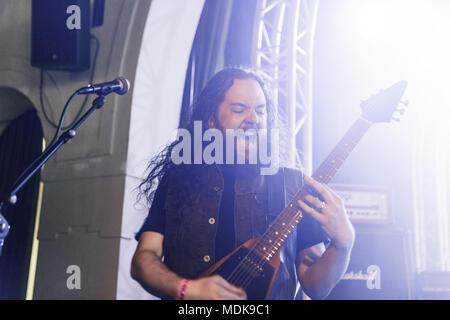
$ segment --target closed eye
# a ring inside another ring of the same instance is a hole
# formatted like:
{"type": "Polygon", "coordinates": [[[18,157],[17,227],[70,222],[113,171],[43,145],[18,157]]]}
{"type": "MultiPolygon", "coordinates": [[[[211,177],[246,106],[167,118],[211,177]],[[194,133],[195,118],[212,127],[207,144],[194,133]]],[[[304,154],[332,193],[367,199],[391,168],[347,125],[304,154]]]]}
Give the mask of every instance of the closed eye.
{"type": "Polygon", "coordinates": [[[240,113],[239,114],[244,112],[244,108],[234,108],[233,107],[232,112],[236,113],[240,113]]]}
{"type": "Polygon", "coordinates": [[[243,113],[247,107],[245,105],[237,103],[233,104],[232,103],[231,110],[232,112],[237,113],[243,113]]]}
{"type": "Polygon", "coordinates": [[[256,107],[256,112],[261,115],[265,115],[266,113],[266,107],[263,105],[261,106],[256,107]]]}

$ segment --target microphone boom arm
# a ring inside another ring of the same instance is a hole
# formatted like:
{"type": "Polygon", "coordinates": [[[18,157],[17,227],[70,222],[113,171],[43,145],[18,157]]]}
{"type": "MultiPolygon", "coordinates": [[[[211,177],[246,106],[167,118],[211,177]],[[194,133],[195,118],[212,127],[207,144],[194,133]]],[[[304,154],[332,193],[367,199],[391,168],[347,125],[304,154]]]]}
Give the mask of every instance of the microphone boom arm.
{"type": "Polygon", "coordinates": [[[60,147],[76,136],[76,131],[81,125],[94,111],[103,107],[105,100],[105,95],[99,95],[93,102],[92,107],[69,129],[62,134],[54,144],[49,145],[39,157],[28,167],[25,170],[11,192],[7,195],[6,200],[0,202],[0,256],[4,242],[9,232],[9,224],[2,214],[3,210],[17,202],[17,197],[16,195],[20,190],[56,152],[60,147]]]}

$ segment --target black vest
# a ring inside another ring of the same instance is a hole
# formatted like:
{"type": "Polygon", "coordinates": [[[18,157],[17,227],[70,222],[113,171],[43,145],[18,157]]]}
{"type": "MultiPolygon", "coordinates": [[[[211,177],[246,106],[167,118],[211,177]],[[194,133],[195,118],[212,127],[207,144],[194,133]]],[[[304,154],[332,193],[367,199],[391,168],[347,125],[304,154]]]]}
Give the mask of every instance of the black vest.
{"type": "MultiPolygon", "coordinates": [[[[167,183],[168,189],[165,202],[166,224],[163,247],[164,263],[173,271],[184,278],[195,278],[215,263],[215,241],[219,219],[220,206],[224,184],[222,172],[216,165],[181,165],[172,168],[166,174],[162,183],[167,183]]],[[[292,198],[302,185],[303,179],[300,171],[281,167],[277,174],[270,176],[256,174],[243,170],[236,174],[235,184],[234,215],[235,238],[237,246],[252,238],[260,236],[292,198]]],[[[296,293],[298,281],[295,263],[297,253],[297,227],[285,241],[281,253],[281,264],[271,292],[270,299],[293,299],[296,293]]]]}

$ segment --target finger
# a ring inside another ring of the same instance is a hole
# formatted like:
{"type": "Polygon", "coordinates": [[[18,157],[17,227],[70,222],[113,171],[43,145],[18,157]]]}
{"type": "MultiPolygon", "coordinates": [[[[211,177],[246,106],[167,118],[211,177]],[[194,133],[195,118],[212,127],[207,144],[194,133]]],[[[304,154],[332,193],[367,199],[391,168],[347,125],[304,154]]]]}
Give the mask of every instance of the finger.
{"type": "Polygon", "coordinates": [[[305,182],[313,188],[322,198],[326,202],[332,202],[332,198],[333,199],[331,195],[325,187],[325,185],[320,183],[312,178],[308,176],[305,176],[305,182]]]}
{"type": "Polygon", "coordinates": [[[312,208],[303,201],[302,200],[298,200],[298,203],[300,207],[302,210],[303,211],[309,214],[316,220],[323,225],[325,222],[324,218],[325,219],[323,215],[312,208]]]}
{"type": "Polygon", "coordinates": [[[240,300],[245,299],[247,298],[246,293],[243,289],[235,287],[234,289],[233,289],[229,287],[222,287],[221,285],[222,293],[222,297],[225,299],[240,300]]]}
{"type": "Polygon", "coordinates": [[[306,195],[304,198],[307,202],[314,206],[317,211],[321,212],[321,211],[325,208],[321,206],[326,203],[318,198],[311,195],[306,195]]]}
{"type": "Polygon", "coordinates": [[[331,204],[331,203],[335,206],[339,207],[344,205],[344,201],[343,200],[333,189],[328,186],[323,184],[322,186],[324,187],[325,192],[327,192],[333,200],[331,201],[333,202],[329,202],[326,204],[331,204]]]}
{"type": "Polygon", "coordinates": [[[245,293],[242,295],[238,295],[224,289],[223,290],[221,293],[220,299],[223,300],[243,300],[247,298],[245,293]]]}
{"type": "Polygon", "coordinates": [[[243,290],[238,294],[234,292],[226,291],[227,292],[227,296],[226,299],[241,300],[247,299],[247,295],[246,294],[243,290]]]}
{"type": "Polygon", "coordinates": [[[219,275],[218,284],[220,285],[225,289],[231,293],[239,296],[243,296],[246,295],[245,291],[241,288],[233,285],[224,279],[220,276],[219,275]]]}
{"type": "Polygon", "coordinates": [[[326,188],[326,189],[335,200],[341,201],[342,199],[333,189],[326,185],[323,186],[326,188]]]}

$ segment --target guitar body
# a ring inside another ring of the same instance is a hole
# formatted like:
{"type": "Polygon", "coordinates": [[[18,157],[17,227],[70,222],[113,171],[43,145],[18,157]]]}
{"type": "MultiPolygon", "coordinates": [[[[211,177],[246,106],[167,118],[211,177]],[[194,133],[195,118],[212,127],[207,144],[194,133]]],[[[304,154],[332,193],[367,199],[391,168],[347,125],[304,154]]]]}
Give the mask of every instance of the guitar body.
{"type": "Polygon", "coordinates": [[[203,273],[201,277],[211,276],[216,274],[221,276],[229,282],[236,286],[244,288],[247,294],[247,299],[252,300],[261,300],[268,299],[280,262],[279,253],[273,256],[270,262],[262,263],[262,258],[251,253],[251,250],[259,238],[249,240],[237,248],[203,273]]]}

